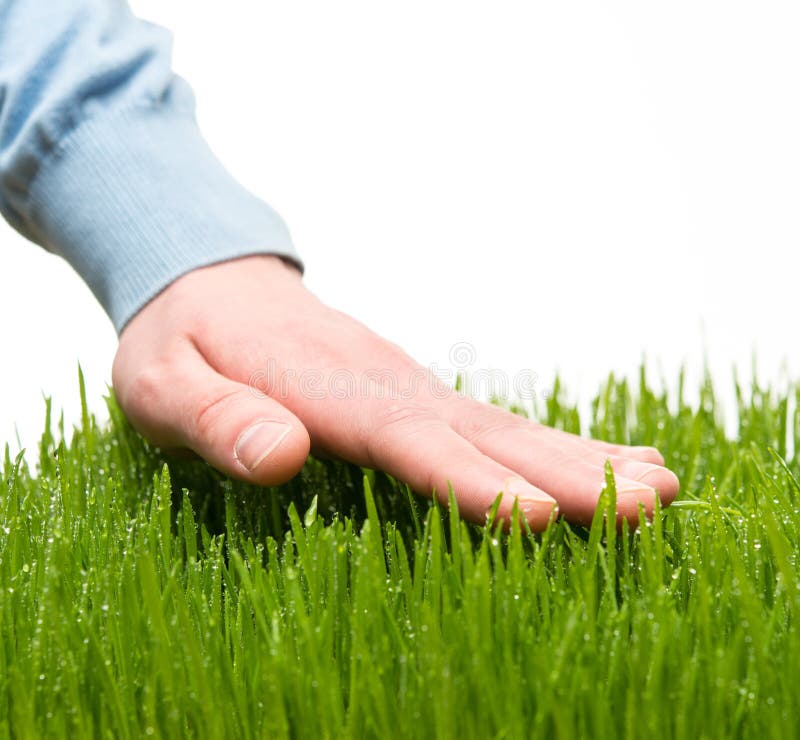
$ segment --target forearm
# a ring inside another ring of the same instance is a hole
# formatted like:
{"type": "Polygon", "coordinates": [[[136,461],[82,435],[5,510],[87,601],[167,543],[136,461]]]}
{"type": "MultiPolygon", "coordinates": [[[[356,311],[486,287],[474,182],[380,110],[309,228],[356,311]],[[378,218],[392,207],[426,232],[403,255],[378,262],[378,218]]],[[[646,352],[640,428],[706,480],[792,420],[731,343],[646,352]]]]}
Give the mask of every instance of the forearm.
{"type": "Polygon", "coordinates": [[[284,223],[271,208],[241,187],[215,158],[196,126],[192,92],[185,82],[171,72],[170,37],[167,31],[135,18],[123,3],[103,0],[0,0],[0,208],[8,221],[31,240],[66,258],[87,282],[119,330],[147,302],[178,277],[194,268],[247,254],[276,253],[299,262],[284,223]]]}

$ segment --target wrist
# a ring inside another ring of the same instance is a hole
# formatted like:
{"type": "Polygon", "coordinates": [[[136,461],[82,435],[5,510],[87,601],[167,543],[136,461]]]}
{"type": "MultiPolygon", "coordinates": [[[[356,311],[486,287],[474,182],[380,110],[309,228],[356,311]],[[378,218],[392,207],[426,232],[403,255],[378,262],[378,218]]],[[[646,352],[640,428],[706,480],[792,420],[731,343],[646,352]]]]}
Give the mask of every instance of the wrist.
{"type": "Polygon", "coordinates": [[[180,277],[195,269],[252,254],[276,253],[298,261],[287,228],[278,214],[236,182],[218,161],[200,134],[189,106],[166,101],[86,119],[60,143],[56,152],[43,163],[30,189],[31,238],[64,257],[87,282],[119,332],[146,305],[180,277]]]}

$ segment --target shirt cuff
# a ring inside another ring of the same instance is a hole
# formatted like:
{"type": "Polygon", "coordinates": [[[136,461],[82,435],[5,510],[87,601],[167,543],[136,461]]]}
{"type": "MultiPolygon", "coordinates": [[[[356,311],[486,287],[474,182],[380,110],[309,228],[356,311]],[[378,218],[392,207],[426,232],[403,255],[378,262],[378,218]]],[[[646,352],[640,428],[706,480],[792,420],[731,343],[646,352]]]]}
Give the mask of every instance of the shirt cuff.
{"type": "Polygon", "coordinates": [[[217,160],[200,133],[191,111],[155,102],[85,120],[52,150],[40,167],[29,191],[30,223],[35,224],[33,237],[51,251],[63,256],[86,281],[119,332],[143,306],[177,278],[196,268],[251,254],[275,254],[288,259],[303,270],[284,222],[272,208],[242,187],[217,160]]]}

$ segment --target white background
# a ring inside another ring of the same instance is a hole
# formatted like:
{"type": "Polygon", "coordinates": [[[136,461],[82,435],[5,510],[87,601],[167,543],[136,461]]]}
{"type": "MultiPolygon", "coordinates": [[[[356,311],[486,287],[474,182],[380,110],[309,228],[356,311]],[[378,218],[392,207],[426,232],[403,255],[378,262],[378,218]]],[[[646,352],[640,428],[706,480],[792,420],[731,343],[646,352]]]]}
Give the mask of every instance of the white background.
{"type": "MultiPolygon", "coordinates": [[[[307,284],[326,299],[406,347],[420,361],[446,367],[451,344],[468,341],[478,353],[475,368],[534,369],[544,391],[557,367],[575,393],[586,399],[609,370],[633,372],[644,355],[670,379],[683,361],[697,374],[705,356],[717,376],[726,383],[735,364],[747,372],[755,350],[761,376],[773,380],[800,375],[800,338],[795,331],[800,240],[800,19],[796,4],[712,2],[629,3],[438,0],[238,1],[138,0],[135,11],[175,31],[175,66],[196,88],[201,126],[220,157],[240,179],[284,215],[307,265],[307,284]]],[[[0,231],[0,440],[14,440],[16,422],[23,445],[32,445],[42,428],[42,391],[53,395],[71,424],[77,413],[76,363],[85,367],[91,405],[99,410],[115,347],[115,333],[97,304],[70,267],[2,227],[0,231]]]]}

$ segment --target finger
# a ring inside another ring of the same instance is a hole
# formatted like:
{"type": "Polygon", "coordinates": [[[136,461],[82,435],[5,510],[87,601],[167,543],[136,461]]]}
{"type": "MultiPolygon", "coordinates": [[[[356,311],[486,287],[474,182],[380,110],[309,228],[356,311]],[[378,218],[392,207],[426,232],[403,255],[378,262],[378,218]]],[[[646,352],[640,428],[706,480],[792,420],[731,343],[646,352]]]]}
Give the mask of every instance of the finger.
{"type": "Polygon", "coordinates": [[[297,475],[308,455],[310,443],[306,429],[293,414],[274,400],[217,373],[197,354],[189,352],[173,359],[165,366],[152,365],[127,377],[123,368],[118,373],[115,382],[123,409],[140,432],[157,444],[167,447],[183,447],[192,450],[220,471],[235,478],[260,485],[277,485],[297,475]]]}
{"type": "Polygon", "coordinates": [[[599,440],[591,439],[582,437],[558,430],[553,429],[552,432],[570,437],[589,448],[606,454],[638,460],[660,466],[664,466],[665,462],[663,456],[657,448],[650,446],[639,446],[615,444],[599,440]]]}
{"type": "Polygon", "coordinates": [[[503,494],[497,516],[509,521],[515,498],[521,515],[535,531],[545,528],[556,510],[556,503],[553,498],[511,470],[486,456],[453,431],[437,414],[425,407],[410,405],[388,405],[373,415],[365,434],[364,450],[351,450],[347,456],[368,465],[382,469],[408,484],[416,491],[430,495],[435,492],[439,500],[446,504],[451,484],[462,516],[478,524],[483,524],[499,493],[503,494]]]}
{"type": "Polygon", "coordinates": [[[561,514],[573,521],[585,524],[590,523],[605,482],[605,460],[609,459],[615,472],[619,514],[635,523],[638,519],[638,504],[643,502],[646,512],[652,513],[657,489],[665,506],[677,496],[679,482],[671,471],[654,464],[618,456],[610,456],[593,448],[579,443],[572,434],[551,435],[551,430],[524,423],[494,407],[467,401],[459,408],[451,407],[449,421],[452,427],[482,452],[525,477],[529,481],[556,498],[561,514]]]}
{"type": "Polygon", "coordinates": [[[611,455],[635,459],[640,461],[663,466],[665,461],[659,450],[651,446],[641,446],[617,444],[584,437],[528,420],[524,417],[514,414],[499,407],[485,404],[478,404],[518,420],[526,426],[540,430],[554,438],[566,443],[574,444],[611,455]]]}
{"type": "Polygon", "coordinates": [[[465,426],[471,426],[477,431],[488,426],[513,426],[535,430],[552,439],[577,448],[585,448],[611,455],[634,459],[664,467],[665,459],[656,447],[641,445],[624,445],[588,438],[541,424],[497,406],[480,402],[469,398],[459,397],[455,399],[448,398],[439,404],[443,417],[448,421],[457,416],[466,416],[465,426]]]}
{"type": "Polygon", "coordinates": [[[663,460],[656,449],[648,447],[632,447],[585,439],[575,435],[538,424],[531,423],[523,417],[512,414],[498,407],[466,399],[461,403],[450,406],[445,417],[459,433],[481,449],[482,440],[492,438],[496,446],[507,448],[507,456],[515,460],[521,456],[528,459],[533,448],[549,450],[549,455],[569,454],[603,469],[608,458],[616,475],[644,483],[661,491],[663,505],[671,504],[679,489],[679,482],[676,476],[660,463],[643,460],[628,453],[639,450],[646,457],[663,460]]]}

